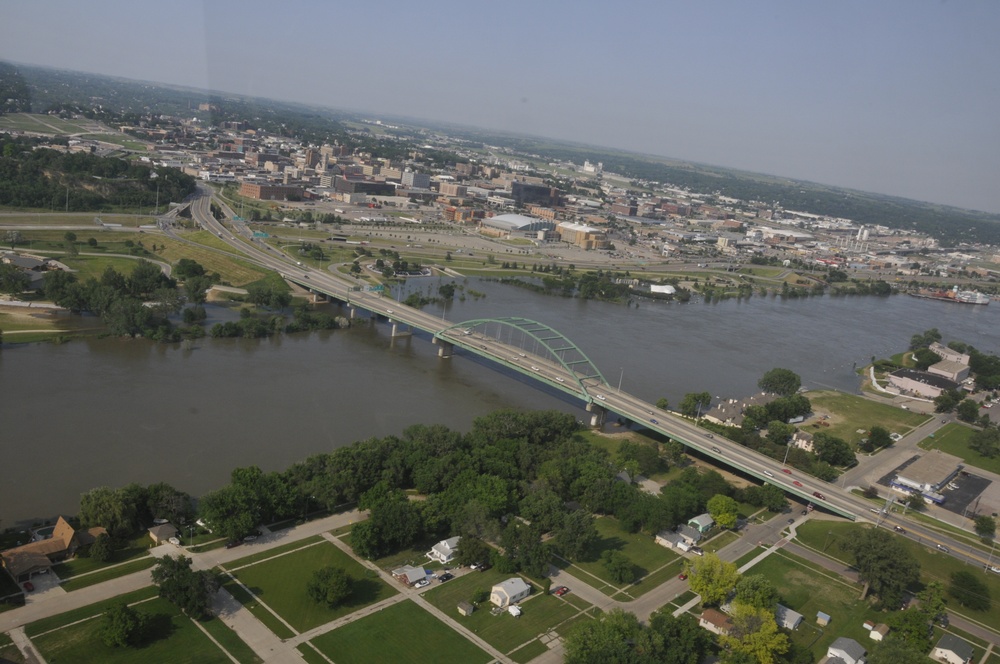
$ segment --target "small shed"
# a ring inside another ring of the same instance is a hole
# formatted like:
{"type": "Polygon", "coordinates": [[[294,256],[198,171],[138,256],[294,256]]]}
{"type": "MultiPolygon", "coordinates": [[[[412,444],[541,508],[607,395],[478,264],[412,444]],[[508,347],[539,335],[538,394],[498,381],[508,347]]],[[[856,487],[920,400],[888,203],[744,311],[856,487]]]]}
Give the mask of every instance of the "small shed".
{"type": "Polygon", "coordinates": [[[466,601],[462,601],[457,604],[457,609],[460,615],[465,616],[469,616],[473,613],[475,609],[474,605],[466,601]]]}
{"type": "Polygon", "coordinates": [[[876,623],[872,620],[866,620],[863,624],[863,629],[867,631],[871,631],[875,627],[876,623]]]}
{"type": "Polygon", "coordinates": [[[886,636],[890,630],[889,626],[883,623],[879,623],[873,627],[869,635],[872,640],[877,641],[882,641],[886,636]]]}
{"type": "Polygon", "coordinates": [[[816,616],[816,623],[821,626],[827,626],[831,620],[831,616],[823,612],[819,611],[816,616]]]}

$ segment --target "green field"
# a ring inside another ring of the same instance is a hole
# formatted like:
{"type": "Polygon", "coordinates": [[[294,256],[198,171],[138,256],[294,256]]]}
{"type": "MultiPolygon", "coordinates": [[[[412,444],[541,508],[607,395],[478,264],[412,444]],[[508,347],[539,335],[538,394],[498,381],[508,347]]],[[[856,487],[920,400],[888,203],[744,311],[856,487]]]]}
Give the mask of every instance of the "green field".
{"type": "Polygon", "coordinates": [[[926,449],[937,449],[949,454],[960,457],[967,464],[991,472],[1000,474],[1000,456],[991,458],[982,455],[968,447],[968,442],[976,430],[962,424],[952,422],[947,424],[935,433],[934,437],[928,437],[919,443],[920,447],[926,449]]]}
{"type": "Polygon", "coordinates": [[[338,664],[377,662],[392,662],[396,664],[419,664],[426,662],[464,664],[487,663],[492,657],[429,613],[410,601],[403,601],[313,639],[310,643],[338,664]]]}
{"type": "Polygon", "coordinates": [[[106,222],[120,224],[126,227],[136,227],[143,224],[150,223],[151,219],[124,214],[112,214],[95,212],[83,213],[48,213],[42,212],[30,213],[16,212],[18,213],[2,212],[0,216],[0,227],[9,225],[18,226],[39,226],[46,225],[69,226],[84,226],[88,228],[73,230],[78,237],[78,242],[86,240],[91,234],[95,235],[101,231],[101,227],[96,225],[95,218],[100,218],[106,222]]]}
{"type": "Polygon", "coordinates": [[[152,637],[149,642],[138,648],[117,648],[106,646],[101,639],[96,618],[66,626],[32,638],[33,642],[48,662],[54,664],[61,662],[113,664],[138,661],[200,664],[209,663],[229,664],[230,660],[190,619],[185,616],[170,602],[157,598],[134,607],[150,616],[152,637]]]}
{"type": "Polygon", "coordinates": [[[429,602],[502,652],[509,653],[581,613],[579,597],[575,604],[565,599],[539,593],[538,587],[534,587],[532,595],[520,603],[524,614],[519,618],[515,618],[506,612],[496,615],[491,614],[492,603],[484,602],[479,605],[471,616],[462,616],[457,613],[457,604],[461,601],[470,601],[477,590],[489,591],[493,585],[511,577],[493,570],[474,572],[463,575],[429,590],[423,595],[429,602]]]}
{"type": "Polygon", "coordinates": [[[331,543],[324,542],[240,569],[233,574],[260,600],[276,612],[298,632],[304,632],[396,594],[396,590],[378,578],[370,575],[369,571],[331,543]],[[353,593],[345,603],[333,609],[312,600],[306,595],[306,586],[315,571],[328,565],[344,568],[353,579],[353,593]]]}
{"type": "Polygon", "coordinates": [[[151,568],[157,563],[157,559],[150,557],[140,559],[73,577],[60,585],[65,591],[70,592],[116,578],[151,568]]]}
{"type": "MultiPolygon", "coordinates": [[[[587,561],[573,562],[571,572],[608,595],[614,597],[621,591],[624,595],[616,598],[625,601],[639,596],[655,587],[654,579],[644,578],[678,560],[679,556],[671,551],[655,543],[654,539],[647,535],[623,532],[614,517],[603,517],[595,520],[595,524],[601,539],[591,551],[587,561]],[[626,554],[639,571],[637,584],[623,588],[613,581],[610,575],[600,560],[601,554],[607,550],[618,550],[626,554]]],[[[569,563],[558,557],[554,563],[566,569],[569,563]]],[[[678,573],[681,566],[677,565],[678,573]]]]}
{"type": "MultiPolygon", "coordinates": [[[[823,521],[810,521],[797,527],[797,539],[806,545],[840,561],[848,561],[852,558],[844,549],[842,544],[850,540],[857,529],[866,527],[858,524],[823,521]]],[[[921,568],[920,582],[925,584],[931,581],[940,581],[947,589],[952,573],[974,569],[952,556],[901,537],[904,544],[914,555],[921,568]]],[[[988,587],[995,603],[992,611],[983,612],[970,610],[960,606],[950,598],[948,604],[949,610],[989,626],[995,630],[1000,628],[1000,611],[996,610],[996,602],[1000,602],[1000,576],[983,572],[981,579],[988,587]]]]}
{"type": "Polygon", "coordinates": [[[84,119],[76,121],[62,119],[56,116],[24,113],[13,113],[0,116],[0,129],[8,129],[48,134],[74,134],[82,132],[94,127],[94,121],[84,119]]]}
{"type": "Polygon", "coordinates": [[[903,435],[928,420],[929,416],[901,409],[854,395],[831,391],[815,391],[804,394],[812,404],[814,413],[818,415],[829,414],[828,427],[805,426],[804,430],[814,433],[819,430],[841,438],[854,447],[868,434],[857,432],[863,429],[865,433],[872,426],[878,424],[889,430],[903,435]]]}
{"type": "Polygon", "coordinates": [[[825,654],[827,646],[839,636],[852,638],[863,644],[869,643],[868,631],[863,629],[862,622],[870,618],[880,623],[879,613],[868,606],[866,602],[858,600],[859,587],[842,580],[831,572],[819,571],[802,559],[779,550],[754,566],[749,573],[764,575],[778,591],[782,604],[802,614],[804,618],[799,628],[791,634],[792,640],[810,649],[817,661],[825,654]],[[828,627],[822,628],[815,624],[817,610],[831,615],[832,620],[828,627]]]}

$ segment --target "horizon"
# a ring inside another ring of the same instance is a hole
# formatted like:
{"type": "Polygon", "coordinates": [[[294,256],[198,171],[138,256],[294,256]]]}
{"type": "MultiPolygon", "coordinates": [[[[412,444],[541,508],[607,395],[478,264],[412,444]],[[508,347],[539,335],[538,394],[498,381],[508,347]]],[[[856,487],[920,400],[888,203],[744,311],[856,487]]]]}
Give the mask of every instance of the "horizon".
{"type": "Polygon", "coordinates": [[[1000,167],[1000,133],[991,111],[1000,104],[1000,87],[984,81],[1000,58],[1000,46],[989,34],[1000,21],[1000,5],[976,1],[959,6],[891,1],[872,7],[859,2],[829,7],[804,7],[778,0],[751,7],[687,6],[613,8],[590,2],[572,12],[516,1],[493,14],[444,0],[428,11],[392,1],[376,22],[359,6],[334,7],[302,1],[289,4],[276,21],[270,4],[186,1],[168,15],[118,0],[91,8],[57,0],[48,3],[7,7],[0,29],[0,57],[13,63],[296,103],[351,113],[554,140],[849,189],[994,214],[1000,213],[1000,190],[992,184],[1000,167]],[[479,22],[510,17],[515,36],[483,30],[479,22]],[[329,32],[298,28],[305,18],[310,26],[330,26],[329,32]],[[420,49],[407,55],[412,41],[420,49]]]}

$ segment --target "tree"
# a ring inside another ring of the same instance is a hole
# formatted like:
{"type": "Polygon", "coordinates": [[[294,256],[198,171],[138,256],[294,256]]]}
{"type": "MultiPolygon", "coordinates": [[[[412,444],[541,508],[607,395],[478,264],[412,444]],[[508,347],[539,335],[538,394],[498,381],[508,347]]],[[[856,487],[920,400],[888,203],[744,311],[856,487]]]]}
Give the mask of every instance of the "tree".
{"type": "Polygon", "coordinates": [[[711,516],[721,527],[729,529],[735,527],[739,513],[739,504],[732,498],[725,495],[717,494],[707,501],[707,508],[711,516]]]}
{"type": "Polygon", "coordinates": [[[108,487],[97,487],[81,495],[79,516],[82,527],[86,528],[98,526],[103,526],[113,538],[127,539],[138,530],[140,523],[138,505],[129,501],[126,492],[122,489],[112,489],[108,487]]]}
{"type": "Polygon", "coordinates": [[[191,568],[191,559],[181,554],[175,557],[167,555],[159,559],[152,571],[152,579],[159,587],[159,594],[182,610],[186,615],[194,619],[202,619],[210,616],[209,608],[212,598],[220,586],[216,577],[209,571],[196,571],[191,568]]]}
{"type": "Polygon", "coordinates": [[[890,446],[893,442],[890,432],[884,427],[880,425],[873,425],[870,429],[868,437],[868,441],[873,450],[890,446]]]}
{"type": "Polygon", "coordinates": [[[668,399],[660,397],[656,402],[656,407],[661,410],[665,411],[669,411],[669,403],[668,399]]]}
{"type": "Polygon", "coordinates": [[[789,639],[778,628],[772,608],[762,608],[741,604],[735,604],[731,619],[734,627],[720,638],[721,642],[735,651],[751,655],[760,664],[774,664],[777,655],[783,654],[789,650],[789,639]]]}
{"type": "Polygon", "coordinates": [[[921,652],[927,652],[931,646],[930,636],[932,632],[930,622],[926,616],[921,611],[911,609],[892,612],[884,621],[892,628],[892,634],[894,639],[902,641],[912,648],[921,652]]]}
{"type": "Polygon", "coordinates": [[[315,602],[325,604],[331,608],[338,606],[352,594],[352,579],[343,568],[331,566],[325,566],[315,571],[307,585],[307,593],[315,602]]]}
{"type": "Polygon", "coordinates": [[[915,334],[911,337],[910,346],[910,350],[915,350],[922,347],[929,347],[932,343],[941,341],[942,336],[937,328],[932,328],[925,331],[921,334],[915,334]]]}
{"type": "Polygon", "coordinates": [[[142,642],[149,622],[147,614],[138,611],[130,607],[125,602],[119,602],[112,605],[103,615],[100,629],[103,642],[110,647],[123,647],[137,646],[142,642]]]}
{"type": "Polygon", "coordinates": [[[635,664],[655,661],[648,655],[644,656],[639,653],[652,651],[648,632],[641,626],[635,615],[616,608],[603,615],[598,619],[582,623],[570,632],[565,642],[565,664],[635,664]]]}
{"type": "Polygon", "coordinates": [[[460,539],[458,543],[455,556],[455,560],[458,565],[467,566],[488,560],[491,548],[484,542],[480,538],[468,535],[463,535],[460,539]]]}
{"type": "Polygon", "coordinates": [[[735,564],[723,561],[715,553],[707,553],[688,564],[689,583],[692,590],[701,596],[703,605],[718,605],[725,601],[729,592],[736,584],[741,577],[735,564]]]}
{"type": "Polygon", "coordinates": [[[699,627],[695,618],[687,613],[674,617],[668,606],[652,614],[649,624],[650,631],[657,637],[662,640],[663,648],[656,658],[657,664],[699,664],[704,658],[713,644],[712,638],[707,631],[699,627]]]}
{"type": "Polygon", "coordinates": [[[844,543],[844,548],[853,555],[855,567],[865,585],[862,594],[863,598],[870,590],[878,597],[882,605],[888,607],[899,606],[906,588],[919,580],[920,568],[919,564],[905,545],[887,531],[880,529],[863,529],[851,539],[844,543]]]}
{"type": "Polygon", "coordinates": [[[965,422],[974,422],[977,420],[979,412],[979,404],[972,400],[973,399],[966,398],[959,403],[956,408],[956,412],[959,419],[965,422]]]}
{"type": "Polygon", "coordinates": [[[916,510],[922,510],[926,505],[926,501],[922,495],[916,491],[912,493],[908,494],[905,500],[906,505],[911,509],[916,510]]]}
{"type": "Polygon", "coordinates": [[[577,510],[565,514],[562,525],[555,533],[555,543],[564,556],[572,560],[577,561],[585,559],[590,550],[600,539],[593,517],[588,513],[581,510],[577,510]]]}
{"type": "Polygon", "coordinates": [[[801,386],[801,378],[791,370],[782,368],[775,368],[766,372],[758,382],[758,387],[763,391],[787,397],[796,394],[801,386]]]}
{"type": "Polygon", "coordinates": [[[855,454],[847,442],[840,438],[824,432],[818,432],[813,435],[813,443],[816,454],[819,459],[832,465],[842,467],[856,465],[856,459],[855,454]]]}
{"type": "Polygon", "coordinates": [[[943,584],[937,581],[931,581],[917,594],[918,604],[917,610],[924,615],[927,622],[935,622],[943,617],[946,613],[946,605],[944,597],[944,588],[943,584]]]}
{"type": "Polygon", "coordinates": [[[69,243],[73,243],[78,239],[75,233],[71,231],[64,232],[64,240],[69,243]]]}
{"type": "Polygon", "coordinates": [[[681,402],[679,409],[682,414],[691,417],[700,417],[700,415],[708,410],[711,404],[711,394],[707,392],[699,393],[687,393],[681,402]]]}
{"type": "Polygon", "coordinates": [[[957,390],[946,390],[934,399],[935,408],[935,412],[942,413],[952,412],[958,404],[962,401],[963,397],[957,390]]]}
{"type": "Polygon", "coordinates": [[[773,610],[779,599],[777,591],[771,583],[763,574],[749,574],[740,578],[735,587],[735,593],[733,601],[750,607],[773,610]]]}
{"type": "Polygon", "coordinates": [[[913,352],[913,357],[915,361],[915,368],[921,371],[925,371],[931,366],[941,361],[942,360],[941,356],[927,348],[919,348],[913,352]]]}
{"type": "Polygon", "coordinates": [[[991,607],[991,598],[990,591],[987,585],[981,581],[979,577],[971,572],[963,570],[951,574],[948,594],[954,598],[964,607],[977,611],[989,611],[991,607]]]}
{"type": "Polygon", "coordinates": [[[95,540],[91,545],[89,551],[89,556],[94,560],[101,563],[108,562],[112,557],[114,550],[112,541],[110,537],[107,533],[102,533],[97,536],[95,540]]]}
{"type": "Polygon", "coordinates": [[[786,445],[790,439],[796,432],[796,427],[781,421],[774,420],[767,423],[767,439],[771,442],[777,445],[786,445]]]}
{"type": "Polygon", "coordinates": [[[992,539],[996,533],[996,520],[994,517],[987,515],[980,515],[975,518],[974,525],[974,529],[977,535],[983,539],[986,540],[992,539]]]}
{"type": "Polygon", "coordinates": [[[891,637],[873,645],[867,659],[868,664],[925,664],[928,660],[927,655],[907,644],[904,640],[891,637]]]}
{"type": "Polygon", "coordinates": [[[985,457],[992,458],[1000,455],[1000,429],[991,427],[973,433],[969,440],[968,444],[970,448],[985,457]]]}
{"type": "Polygon", "coordinates": [[[22,272],[17,266],[9,264],[0,263],[0,293],[12,295],[17,295],[23,292],[29,288],[31,283],[31,278],[26,272],[22,272]]]}
{"type": "Polygon", "coordinates": [[[12,251],[15,247],[15,245],[21,243],[23,240],[23,236],[18,230],[13,230],[5,232],[5,242],[10,245],[12,251]]]}
{"type": "Polygon", "coordinates": [[[634,583],[636,576],[636,571],[634,566],[628,556],[621,551],[613,550],[605,550],[601,557],[602,563],[616,583],[623,585],[634,583]]]}

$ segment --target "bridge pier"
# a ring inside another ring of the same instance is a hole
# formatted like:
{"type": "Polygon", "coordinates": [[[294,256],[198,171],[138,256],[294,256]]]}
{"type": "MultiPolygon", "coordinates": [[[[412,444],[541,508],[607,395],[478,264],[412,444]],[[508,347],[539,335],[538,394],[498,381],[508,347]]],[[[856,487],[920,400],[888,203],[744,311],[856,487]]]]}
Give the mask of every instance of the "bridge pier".
{"type": "Polygon", "coordinates": [[[452,357],[454,347],[452,343],[439,339],[435,337],[432,342],[439,345],[438,357],[443,358],[448,358],[452,357]]]}
{"type": "Polygon", "coordinates": [[[591,417],[590,426],[594,428],[600,428],[604,424],[607,412],[607,410],[601,406],[600,406],[592,402],[587,404],[586,411],[591,413],[591,417]]]}
{"type": "Polygon", "coordinates": [[[403,337],[407,337],[412,336],[412,332],[409,328],[405,331],[400,332],[398,328],[399,328],[399,322],[389,320],[392,324],[391,333],[391,338],[403,337]]]}
{"type": "Polygon", "coordinates": [[[349,320],[354,320],[356,311],[355,307],[353,305],[349,305],[348,307],[349,315],[349,320]]]}

